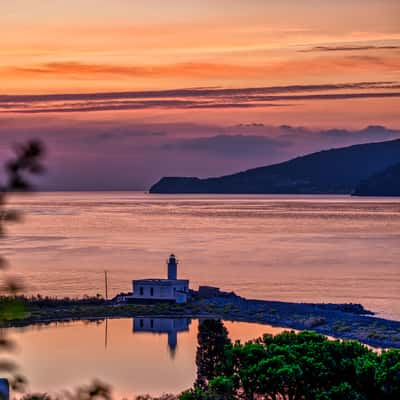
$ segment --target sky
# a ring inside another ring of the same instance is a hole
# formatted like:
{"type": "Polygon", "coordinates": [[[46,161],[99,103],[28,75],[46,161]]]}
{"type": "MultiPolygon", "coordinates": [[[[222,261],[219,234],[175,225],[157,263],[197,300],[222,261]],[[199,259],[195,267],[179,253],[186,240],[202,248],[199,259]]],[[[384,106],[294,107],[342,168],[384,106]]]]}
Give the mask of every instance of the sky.
{"type": "Polygon", "coordinates": [[[48,172],[41,182],[42,188],[48,190],[145,190],[164,175],[215,176],[281,161],[311,151],[363,142],[385,140],[400,137],[400,2],[396,0],[246,0],[112,0],[16,0],[2,3],[0,18],[0,152],[5,158],[12,144],[34,136],[43,139],[47,146],[48,172]]]}

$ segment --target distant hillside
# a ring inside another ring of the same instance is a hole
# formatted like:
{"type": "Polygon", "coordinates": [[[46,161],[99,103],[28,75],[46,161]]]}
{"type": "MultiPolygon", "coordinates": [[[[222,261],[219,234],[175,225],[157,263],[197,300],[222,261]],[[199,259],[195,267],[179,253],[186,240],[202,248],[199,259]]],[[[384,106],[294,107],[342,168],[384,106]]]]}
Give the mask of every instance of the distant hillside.
{"type": "Polygon", "coordinates": [[[354,195],[361,196],[400,196],[400,163],[395,165],[388,168],[383,171],[372,176],[364,180],[357,186],[355,190],[354,195]]]}
{"type": "Polygon", "coordinates": [[[220,177],[203,179],[182,177],[165,177],[151,187],[150,193],[219,193],[242,194],[350,194],[360,182],[378,173],[395,164],[400,162],[400,139],[391,141],[358,145],[342,148],[323,151],[296,158],[289,161],[269,166],[252,169],[234,174],[220,177]]]}

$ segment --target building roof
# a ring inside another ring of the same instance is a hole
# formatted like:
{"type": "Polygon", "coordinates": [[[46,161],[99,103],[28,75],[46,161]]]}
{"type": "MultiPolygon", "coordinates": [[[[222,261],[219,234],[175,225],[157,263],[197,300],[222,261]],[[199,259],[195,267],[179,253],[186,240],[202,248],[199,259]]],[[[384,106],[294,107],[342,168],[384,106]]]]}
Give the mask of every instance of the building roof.
{"type": "Polygon", "coordinates": [[[164,279],[160,279],[156,278],[158,279],[145,279],[133,280],[133,283],[137,283],[145,285],[159,285],[168,286],[179,283],[184,283],[188,284],[190,280],[178,279],[174,280],[164,279]]]}

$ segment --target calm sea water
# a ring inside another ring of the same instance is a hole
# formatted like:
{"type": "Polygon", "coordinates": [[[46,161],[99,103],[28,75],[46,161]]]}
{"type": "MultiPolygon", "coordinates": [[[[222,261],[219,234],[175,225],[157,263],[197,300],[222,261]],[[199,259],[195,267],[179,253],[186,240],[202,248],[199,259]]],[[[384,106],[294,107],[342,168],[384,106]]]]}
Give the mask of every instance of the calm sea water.
{"type": "Polygon", "coordinates": [[[12,264],[12,272],[22,277],[29,292],[55,296],[80,296],[86,294],[104,293],[104,270],[108,271],[111,294],[131,290],[131,279],[166,276],[165,259],[173,251],[180,259],[179,276],[190,279],[193,289],[200,285],[214,285],[250,298],[315,302],[359,302],[384,317],[400,320],[400,199],[364,199],[330,196],[234,196],[188,195],[176,196],[133,193],[40,193],[25,197],[15,197],[9,205],[24,211],[24,221],[8,228],[8,238],[2,240],[2,250],[12,264]]]}
{"type": "MultiPolygon", "coordinates": [[[[28,392],[58,394],[65,390],[72,390],[78,386],[86,385],[94,379],[100,380],[111,386],[115,398],[132,399],[134,394],[146,394],[159,395],[163,393],[178,393],[193,386],[196,375],[196,367],[195,360],[197,344],[198,321],[186,319],[153,319],[152,327],[150,319],[142,319],[142,325],[139,319],[111,319],[95,323],[77,322],[46,326],[32,326],[27,328],[10,329],[10,337],[16,342],[18,351],[14,356],[20,367],[20,371],[29,381],[28,392]]],[[[264,325],[241,323],[224,322],[232,341],[240,340],[245,341],[262,336],[265,333],[278,334],[282,329],[264,325]]]]}

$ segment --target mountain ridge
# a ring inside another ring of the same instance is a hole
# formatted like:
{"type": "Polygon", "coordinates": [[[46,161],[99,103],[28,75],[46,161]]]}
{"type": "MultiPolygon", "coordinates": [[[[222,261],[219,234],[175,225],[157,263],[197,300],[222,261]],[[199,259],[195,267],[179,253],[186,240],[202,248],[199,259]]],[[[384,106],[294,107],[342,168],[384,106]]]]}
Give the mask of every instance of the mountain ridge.
{"type": "Polygon", "coordinates": [[[183,193],[248,194],[351,194],[360,182],[384,170],[400,161],[400,139],[395,140],[354,145],[346,147],[324,150],[297,157],[287,161],[272,165],[259,167],[224,176],[200,179],[196,177],[163,177],[149,189],[149,193],[167,193],[174,194],[183,193]]]}
{"type": "Polygon", "coordinates": [[[360,182],[357,186],[355,190],[354,195],[359,196],[400,196],[400,162],[399,162],[372,176],[360,182]]]}

